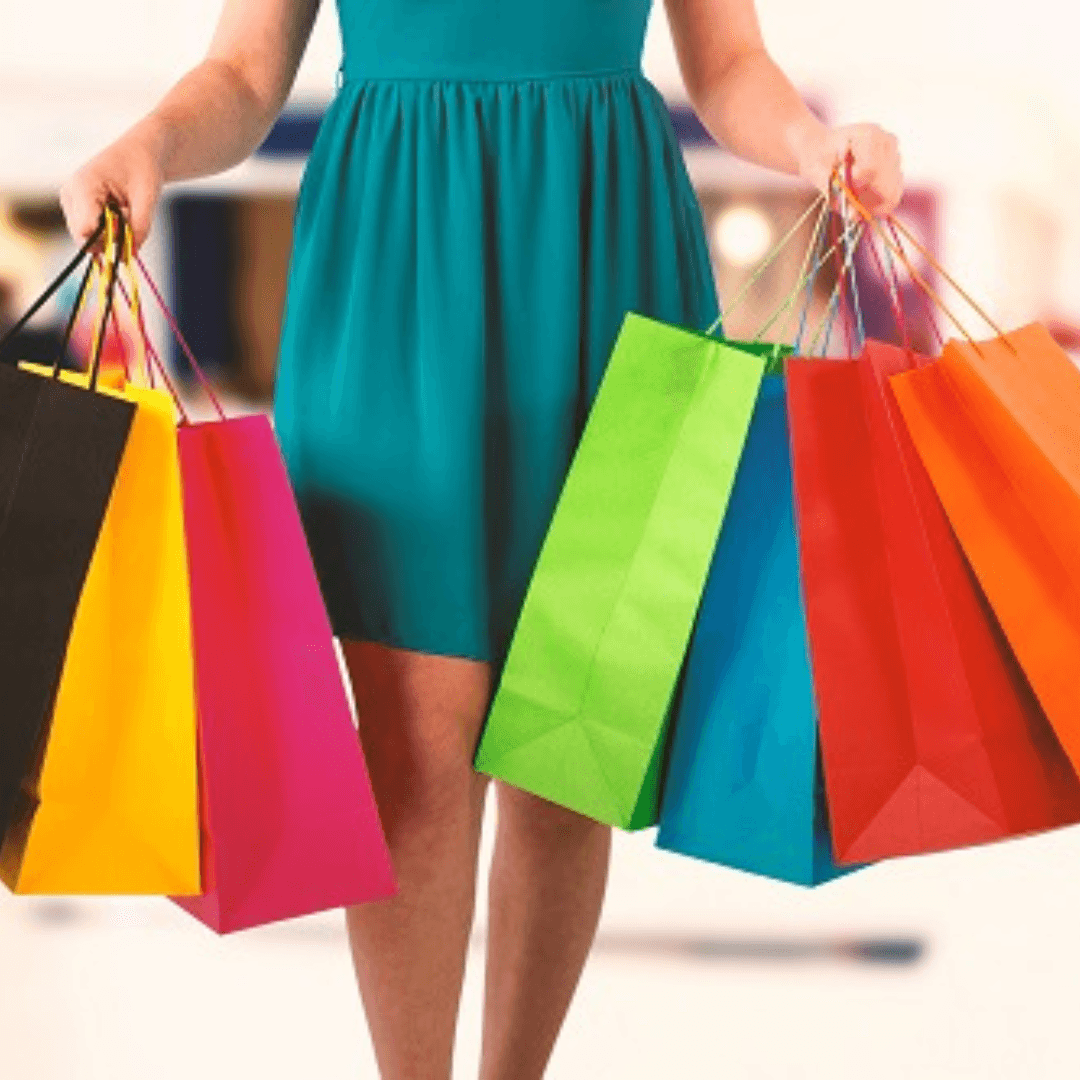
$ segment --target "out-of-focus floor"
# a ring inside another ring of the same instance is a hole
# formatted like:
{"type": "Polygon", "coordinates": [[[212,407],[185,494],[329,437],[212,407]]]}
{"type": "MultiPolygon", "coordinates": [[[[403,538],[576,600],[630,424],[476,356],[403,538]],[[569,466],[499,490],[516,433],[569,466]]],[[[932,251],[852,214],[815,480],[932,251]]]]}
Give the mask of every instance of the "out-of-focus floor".
{"type": "MultiPolygon", "coordinates": [[[[1032,840],[872,869],[813,892],[777,885],[657,852],[649,836],[619,837],[601,936],[548,1074],[555,1080],[722,1077],[726,1080],[1061,1080],[1080,1076],[1080,1051],[1072,1035],[1080,993],[1080,833],[1074,830],[1032,840]]],[[[0,902],[0,1072],[5,1080],[354,1080],[377,1076],[351,976],[340,916],[334,913],[220,940],[164,901],[40,901],[4,897],[0,902]]],[[[483,906],[477,940],[471,954],[458,1048],[458,1077],[475,1076],[479,1044],[483,906]]]]}

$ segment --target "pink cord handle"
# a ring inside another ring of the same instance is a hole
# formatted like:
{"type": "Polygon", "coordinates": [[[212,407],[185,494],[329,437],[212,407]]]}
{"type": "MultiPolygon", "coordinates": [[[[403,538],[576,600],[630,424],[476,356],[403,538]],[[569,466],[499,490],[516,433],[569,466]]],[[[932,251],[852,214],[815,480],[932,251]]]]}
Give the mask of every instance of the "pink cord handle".
{"type": "MultiPolygon", "coordinates": [[[[211,385],[202,370],[193,352],[184,337],[174,317],[141,258],[137,253],[136,261],[145,280],[156,300],[168,325],[174,334],[203,389],[212,403],[220,419],[224,421],[227,417],[211,385]]],[[[160,360],[156,361],[160,368],[160,360]]]]}
{"type": "MultiPolygon", "coordinates": [[[[148,335],[142,313],[141,307],[138,313],[138,328],[142,336],[147,355],[153,366],[157,368],[160,375],[169,392],[180,415],[182,424],[190,424],[190,417],[184,407],[178,392],[168,374],[165,366],[158,355],[148,335]]],[[[124,286],[121,281],[120,287],[125,300],[132,310],[130,299],[124,286]]],[[[152,386],[152,368],[148,363],[148,375],[152,386]]],[[[220,418],[225,419],[223,412],[220,418]]],[[[222,413],[219,405],[218,412],[222,413]]],[[[125,361],[125,372],[127,366],[125,361]]]]}

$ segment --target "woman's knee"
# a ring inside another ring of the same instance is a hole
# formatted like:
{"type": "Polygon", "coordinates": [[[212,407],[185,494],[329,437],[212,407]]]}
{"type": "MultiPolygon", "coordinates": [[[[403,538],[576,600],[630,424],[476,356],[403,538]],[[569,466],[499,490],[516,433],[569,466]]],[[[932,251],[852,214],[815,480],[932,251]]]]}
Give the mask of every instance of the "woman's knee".
{"type": "Polygon", "coordinates": [[[454,740],[422,737],[404,738],[388,738],[380,734],[364,741],[369,767],[380,808],[386,818],[403,821],[427,821],[433,824],[458,817],[472,807],[484,780],[473,771],[471,751],[454,740]]]}
{"type": "Polygon", "coordinates": [[[411,654],[378,646],[345,646],[356,701],[360,734],[372,782],[388,834],[401,827],[435,827],[474,810],[483,790],[483,781],[472,770],[474,749],[487,705],[489,676],[484,666],[451,658],[411,654]]]}

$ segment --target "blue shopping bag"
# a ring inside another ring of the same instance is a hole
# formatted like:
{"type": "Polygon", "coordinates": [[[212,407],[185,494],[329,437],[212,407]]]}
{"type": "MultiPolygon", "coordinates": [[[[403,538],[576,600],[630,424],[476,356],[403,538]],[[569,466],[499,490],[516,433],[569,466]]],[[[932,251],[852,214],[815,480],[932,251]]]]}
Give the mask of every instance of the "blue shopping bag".
{"type": "Polygon", "coordinates": [[[820,762],[813,684],[801,595],[784,377],[770,374],[763,382],[721,535],[712,561],[687,659],[670,747],[657,842],[661,848],[794,883],[817,885],[851,870],[833,863],[820,762]]]}

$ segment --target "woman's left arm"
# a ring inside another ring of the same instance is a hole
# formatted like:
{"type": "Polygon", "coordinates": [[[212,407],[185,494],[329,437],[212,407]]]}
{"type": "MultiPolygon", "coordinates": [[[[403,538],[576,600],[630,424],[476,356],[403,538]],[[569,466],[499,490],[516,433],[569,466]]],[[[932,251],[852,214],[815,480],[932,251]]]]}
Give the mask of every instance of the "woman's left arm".
{"type": "Polygon", "coordinates": [[[825,191],[834,167],[851,151],[853,159],[852,177],[856,192],[867,209],[879,214],[894,209],[902,198],[903,182],[897,138],[874,124],[856,124],[832,129],[815,118],[784,73],[769,56],[763,42],[754,0],[666,0],[672,35],[691,102],[706,128],[722,145],[741,158],[781,172],[800,176],[825,191]]]}

